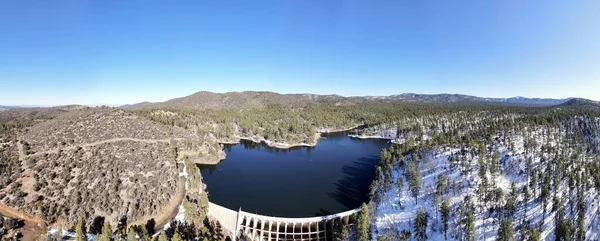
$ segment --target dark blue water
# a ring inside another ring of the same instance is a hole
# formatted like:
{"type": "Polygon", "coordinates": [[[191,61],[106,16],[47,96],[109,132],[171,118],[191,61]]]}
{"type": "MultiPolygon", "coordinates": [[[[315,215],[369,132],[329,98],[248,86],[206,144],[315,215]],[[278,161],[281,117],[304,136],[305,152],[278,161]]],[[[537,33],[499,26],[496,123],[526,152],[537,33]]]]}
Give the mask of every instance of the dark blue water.
{"type": "Polygon", "coordinates": [[[301,147],[284,150],[272,148],[265,145],[244,141],[240,144],[226,146],[227,158],[215,166],[200,165],[211,202],[236,210],[241,207],[245,211],[265,215],[285,217],[305,217],[325,215],[345,211],[359,207],[364,202],[368,202],[368,189],[373,178],[380,150],[388,146],[387,141],[375,139],[364,140],[349,138],[345,132],[326,135],[315,147],[301,147]]]}

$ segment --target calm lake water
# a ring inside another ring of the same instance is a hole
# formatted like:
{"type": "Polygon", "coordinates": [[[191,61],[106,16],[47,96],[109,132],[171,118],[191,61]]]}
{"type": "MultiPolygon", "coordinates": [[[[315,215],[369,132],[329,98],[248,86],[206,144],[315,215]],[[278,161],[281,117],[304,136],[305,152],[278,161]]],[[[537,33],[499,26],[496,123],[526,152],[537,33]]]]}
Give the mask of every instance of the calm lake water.
{"type": "Polygon", "coordinates": [[[217,165],[200,165],[203,178],[208,190],[211,202],[236,210],[241,207],[243,211],[265,215],[284,217],[305,217],[318,216],[341,212],[359,207],[364,202],[368,202],[368,189],[373,178],[380,150],[388,146],[387,141],[376,139],[361,140],[347,137],[347,132],[328,134],[319,141],[317,147],[301,147],[284,150],[272,148],[265,145],[244,141],[240,144],[226,146],[227,158],[217,165]]]}

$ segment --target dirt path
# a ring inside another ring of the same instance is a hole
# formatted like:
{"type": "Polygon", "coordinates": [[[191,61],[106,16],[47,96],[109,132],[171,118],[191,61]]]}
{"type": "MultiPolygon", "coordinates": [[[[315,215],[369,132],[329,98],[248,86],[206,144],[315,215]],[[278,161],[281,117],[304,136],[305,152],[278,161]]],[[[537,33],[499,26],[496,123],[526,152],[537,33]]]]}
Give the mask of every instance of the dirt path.
{"type": "MultiPolygon", "coordinates": [[[[31,241],[40,240],[40,238],[44,233],[46,229],[46,223],[41,219],[36,217],[30,216],[23,212],[18,211],[9,207],[5,205],[0,202],[0,213],[5,216],[18,220],[22,220],[24,222],[24,226],[18,229],[24,236],[20,239],[23,241],[31,241]]],[[[17,143],[19,158],[22,167],[24,165],[24,161],[25,155],[22,143],[19,141],[17,143]]]]}
{"type": "Polygon", "coordinates": [[[20,162],[21,160],[22,162],[25,156],[24,150],[21,141],[17,141],[18,153],[20,162]]]}
{"type": "Polygon", "coordinates": [[[24,220],[24,226],[18,229],[23,234],[22,241],[32,241],[39,240],[41,236],[42,236],[46,229],[46,225],[44,221],[39,218],[30,216],[22,212],[17,211],[1,203],[0,204],[0,213],[5,216],[18,220],[24,220]]]}
{"type": "Polygon", "coordinates": [[[163,209],[159,214],[152,216],[146,217],[134,222],[129,223],[129,226],[138,225],[146,225],[147,221],[153,218],[156,223],[156,230],[162,229],[162,227],[171,222],[171,220],[178,214],[180,204],[181,204],[186,193],[185,186],[185,178],[179,178],[178,185],[177,189],[173,197],[167,205],[163,209]]]}
{"type": "Polygon", "coordinates": [[[19,153],[20,157],[33,157],[52,153],[57,154],[59,150],[72,150],[81,147],[89,147],[97,145],[123,141],[129,141],[146,143],[150,144],[163,143],[170,143],[171,140],[182,140],[182,138],[164,139],[151,140],[151,139],[124,138],[123,138],[114,138],[105,140],[82,144],[61,148],[57,148],[50,150],[43,151],[28,155],[24,154],[21,143],[19,146],[19,153]]]}

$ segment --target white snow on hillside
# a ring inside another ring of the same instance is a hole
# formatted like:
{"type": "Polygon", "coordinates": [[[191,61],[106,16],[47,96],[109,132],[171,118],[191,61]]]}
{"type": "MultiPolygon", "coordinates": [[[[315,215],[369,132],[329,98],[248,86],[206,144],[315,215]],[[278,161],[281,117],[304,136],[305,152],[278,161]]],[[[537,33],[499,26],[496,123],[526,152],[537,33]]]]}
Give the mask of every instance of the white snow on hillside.
{"type": "MultiPolygon", "coordinates": [[[[372,234],[373,240],[386,232],[399,233],[403,230],[407,230],[414,234],[413,227],[417,211],[422,207],[430,216],[427,232],[428,240],[444,240],[439,210],[439,206],[434,208],[434,194],[439,174],[445,174],[449,181],[448,192],[440,197],[439,204],[444,200],[448,200],[451,208],[447,240],[458,240],[457,235],[461,228],[456,228],[459,222],[457,213],[460,202],[464,200],[465,196],[469,195],[473,201],[475,209],[475,240],[495,240],[499,226],[499,220],[496,212],[490,213],[489,209],[492,205],[488,204],[482,211],[482,204],[479,200],[477,188],[481,181],[478,175],[478,157],[467,150],[466,158],[471,161],[471,173],[462,176],[460,164],[452,166],[449,160],[450,156],[455,155],[462,150],[445,148],[445,150],[430,151],[419,163],[421,179],[421,187],[417,204],[409,190],[408,180],[404,179],[403,171],[396,163],[393,169],[393,178],[394,182],[381,196],[381,200],[375,207],[372,234]],[[402,191],[398,192],[396,182],[398,176],[402,176],[404,181],[402,191]],[[453,188],[452,183],[456,183],[458,188],[453,188]]],[[[531,198],[527,204],[523,202],[523,196],[521,191],[528,183],[527,177],[525,173],[526,158],[531,156],[533,167],[541,166],[545,156],[539,154],[542,145],[556,146],[557,140],[554,140],[553,135],[543,135],[541,130],[534,131],[537,143],[537,155],[530,154],[526,156],[524,146],[524,137],[513,134],[508,134],[514,148],[500,136],[496,136],[493,146],[486,147],[500,153],[501,172],[494,178],[487,172],[488,180],[503,190],[505,198],[500,205],[504,203],[513,183],[515,184],[517,192],[516,209],[513,218],[512,225],[515,235],[515,240],[519,240],[520,236],[519,229],[524,220],[529,223],[531,227],[541,227],[541,240],[554,240],[555,213],[552,206],[552,191],[548,202],[545,215],[543,213],[542,203],[539,199],[531,198]]],[[[592,185],[585,194],[585,214],[586,240],[600,240],[600,224],[598,206],[597,191],[592,185]]],[[[562,180],[557,196],[567,201],[576,202],[576,191],[569,192],[568,182],[562,180]]],[[[577,216],[569,208],[570,204],[564,203],[565,215],[571,217],[577,216]]],[[[532,197],[538,197],[540,190],[539,186],[534,195],[531,189],[532,197]]]]}

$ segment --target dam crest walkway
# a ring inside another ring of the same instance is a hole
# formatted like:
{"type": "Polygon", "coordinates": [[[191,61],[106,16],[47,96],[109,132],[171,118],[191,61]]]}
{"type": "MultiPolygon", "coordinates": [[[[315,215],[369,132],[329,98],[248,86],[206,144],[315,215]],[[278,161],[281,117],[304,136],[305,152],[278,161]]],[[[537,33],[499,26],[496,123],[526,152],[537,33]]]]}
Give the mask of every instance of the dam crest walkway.
{"type": "Polygon", "coordinates": [[[276,217],[254,214],[242,211],[241,208],[237,211],[209,202],[209,216],[214,219],[219,221],[224,228],[229,232],[235,241],[238,235],[242,234],[251,239],[257,241],[264,241],[268,240],[285,241],[305,240],[308,241],[322,241],[332,240],[334,231],[336,227],[341,224],[349,224],[351,216],[361,211],[360,208],[325,216],[301,218],[292,218],[276,217]]]}

